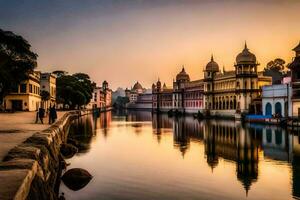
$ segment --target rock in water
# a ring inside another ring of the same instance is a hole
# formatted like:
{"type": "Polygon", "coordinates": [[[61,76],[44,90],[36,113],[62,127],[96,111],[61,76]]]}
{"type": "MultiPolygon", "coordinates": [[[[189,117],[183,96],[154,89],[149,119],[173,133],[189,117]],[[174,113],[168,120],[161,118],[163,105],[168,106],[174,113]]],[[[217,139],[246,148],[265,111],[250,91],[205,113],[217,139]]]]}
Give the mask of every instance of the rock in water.
{"type": "Polygon", "coordinates": [[[88,184],[92,178],[92,175],[87,171],[83,169],[79,168],[74,168],[69,170],[62,176],[62,180],[65,185],[70,189],[74,191],[80,190],[88,184]]]}
{"type": "Polygon", "coordinates": [[[62,144],[60,148],[60,151],[63,157],[66,158],[70,158],[74,156],[78,151],[78,148],[71,144],[62,144]]]}

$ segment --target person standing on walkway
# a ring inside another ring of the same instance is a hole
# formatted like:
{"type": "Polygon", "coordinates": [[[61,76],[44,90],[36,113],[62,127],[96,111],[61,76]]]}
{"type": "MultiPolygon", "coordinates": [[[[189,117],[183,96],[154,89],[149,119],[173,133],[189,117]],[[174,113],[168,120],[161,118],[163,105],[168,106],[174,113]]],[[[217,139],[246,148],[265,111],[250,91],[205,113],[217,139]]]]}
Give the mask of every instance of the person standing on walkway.
{"type": "Polygon", "coordinates": [[[51,124],[55,122],[57,118],[57,114],[56,109],[54,104],[53,107],[50,107],[49,112],[49,124],[51,124]]]}
{"type": "Polygon", "coordinates": [[[38,112],[38,116],[42,124],[43,124],[43,119],[45,115],[45,109],[41,107],[40,107],[38,112]]]}
{"type": "Polygon", "coordinates": [[[52,119],[53,123],[56,121],[57,117],[57,113],[55,105],[54,104],[52,108],[53,112],[52,110],[53,114],[52,116],[53,118],[52,119]]]}

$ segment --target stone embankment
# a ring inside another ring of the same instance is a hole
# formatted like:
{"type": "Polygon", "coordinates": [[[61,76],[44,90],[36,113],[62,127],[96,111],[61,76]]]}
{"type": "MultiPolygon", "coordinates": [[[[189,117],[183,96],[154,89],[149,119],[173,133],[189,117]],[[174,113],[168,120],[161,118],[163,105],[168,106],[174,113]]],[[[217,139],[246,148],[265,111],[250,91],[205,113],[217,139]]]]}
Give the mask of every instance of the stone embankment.
{"type": "Polygon", "coordinates": [[[48,200],[57,199],[62,163],[64,162],[59,151],[62,143],[66,142],[71,121],[76,118],[91,113],[91,110],[86,110],[84,111],[72,111],[65,113],[63,117],[54,124],[45,130],[35,133],[21,144],[11,149],[0,164],[0,200],[31,200],[35,199],[44,200],[48,200]]]}

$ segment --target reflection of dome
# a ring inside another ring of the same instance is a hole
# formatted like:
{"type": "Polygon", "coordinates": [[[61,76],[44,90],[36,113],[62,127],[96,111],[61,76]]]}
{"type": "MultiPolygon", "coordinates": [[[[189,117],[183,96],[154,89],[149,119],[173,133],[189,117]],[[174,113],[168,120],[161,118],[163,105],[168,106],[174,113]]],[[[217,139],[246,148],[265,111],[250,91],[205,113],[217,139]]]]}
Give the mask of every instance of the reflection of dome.
{"type": "Polygon", "coordinates": [[[133,87],[133,90],[139,90],[143,89],[142,85],[138,82],[136,82],[133,87]]]}
{"type": "Polygon", "coordinates": [[[177,74],[176,79],[176,81],[185,82],[186,81],[190,81],[189,75],[186,73],[184,67],[183,67],[181,72],[177,74]]]}
{"type": "Polygon", "coordinates": [[[245,46],[242,52],[237,55],[236,59],[236,63],[238,64],[251,63],[255,64],[256,62],[256,56],[250,52],[248,48],[247,49],[247,45],[245,42],[245,46]]]}
{"type": "Polygon", "coordinates": [[[218,64],[214,61],[213,56],[211,56],[211,60],[206,66],[206,71],[210,71],[217,72],[219,71],[219,68],[218,64]]]}

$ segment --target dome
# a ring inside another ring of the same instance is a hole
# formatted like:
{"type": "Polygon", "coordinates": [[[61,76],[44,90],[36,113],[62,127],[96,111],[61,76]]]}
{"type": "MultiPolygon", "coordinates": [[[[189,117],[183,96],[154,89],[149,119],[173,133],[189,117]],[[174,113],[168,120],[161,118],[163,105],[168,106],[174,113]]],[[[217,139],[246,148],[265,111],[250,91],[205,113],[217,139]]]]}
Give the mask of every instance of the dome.
{"type": "Polygon", "coordinates": [[[238,55],[236,58],[236,63],[239,64],[247,63],[251,63],[255,64],[256,62],[256,56],[250,52],[248,48],[247,49],[247,45],[245,42],[245,46],[242,52],[239,54],[238,55]]]}
{"type": "Polygon", "coordinates": [[[190,81],[189,75],[186,73],[184,67],[183,67],[181,72],[177,74],[176,79],[176,81],[182,81],[180,82],[185,81],[190,81]]]}
{"type": "Polygon", "coordinates": [[[133,87],[133,90],[138,90],[143,89],[142,85],[138,82],[136,82],[133,87]]]}
{"type": "Polygon", "coordinates": [[[212,54],[211,59],[211,60],[206,66],[206,71],[210,71],[217,72],[219,71],[219,67],[217,63],[214,61],[213,56],[212,54]]]}

